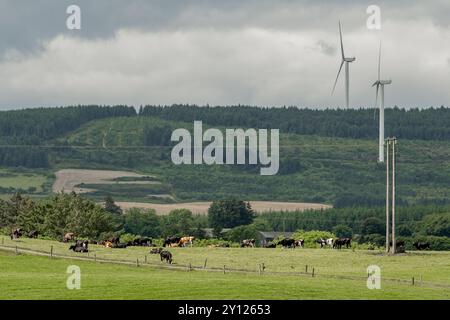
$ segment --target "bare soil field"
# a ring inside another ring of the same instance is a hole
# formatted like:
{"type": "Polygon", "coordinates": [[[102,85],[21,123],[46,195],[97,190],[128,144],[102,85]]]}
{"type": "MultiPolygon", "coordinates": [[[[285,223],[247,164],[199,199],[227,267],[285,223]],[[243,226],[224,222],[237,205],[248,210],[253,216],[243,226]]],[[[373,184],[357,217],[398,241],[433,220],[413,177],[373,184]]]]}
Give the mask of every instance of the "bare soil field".
{"type": "MultiPolygon", "coordinates": [[[[208,209],[212,202],[194,202],[188,203],[166,204],[139,203],[133,202],[116,202],[124,210],[132,208],[149,209],[154,209],[157,214],[163,215],[168,214],[171,210],[184,208],[189,210],[196,214],[207,214],[208,209]]],[[[299,210],[301,211],[311,209],[328,209],[332,207],[329,205],[314,203],[282,202],[259,201],[249,201],[253,209],[258,212],[279,211],[294,211],[299,210]]]]}
{"type": "Polygon", "coordinates": [[[55,173],[56,179],[51,190],[55,193],[63,191],[65,192],[88,193],[96,190],[76,187],[78,185],[83,184],[114,184],[118,183],[123,184],[147,184],[152,182],[132,181],[113,181],[113,179],[124,177],[132,177],[139,178],[144,176],[133,172],[123,171],[97,170],[73,169],[64,169],[55,173]]]}

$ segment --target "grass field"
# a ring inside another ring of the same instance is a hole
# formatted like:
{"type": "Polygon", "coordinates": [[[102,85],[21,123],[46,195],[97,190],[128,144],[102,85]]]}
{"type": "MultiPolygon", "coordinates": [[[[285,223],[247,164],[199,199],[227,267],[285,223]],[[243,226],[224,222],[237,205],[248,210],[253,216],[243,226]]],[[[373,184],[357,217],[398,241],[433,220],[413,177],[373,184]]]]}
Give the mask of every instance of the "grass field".
{"type": "MultiPolygon", "coordinates": [[[[0,250],[0,299],[450,299],[450,252],[413,252],[393,257],[384,255],[378,252],[345,250],[340,252],[328,249],[300,249],[292,250],[255,248],[251,249],[229,248],[171,248],[177,270],[160,269],[159,256],[148,255],[148,248],[107,249],[99,246],[91,246],[90,258],[95,255],[97,259],[112,259],[132,262],[140,259],[141,267],[78,260],[32,256],[24,254],[17,255],[0,250]],[[82,290],[69,290],[65,287],[67,266],[75,264],[82,269],[82,290]],[[366,267],[374,264],[381,267],[382,290],[369,290],[366,286],[366,267]],[[194,270],[189,272],[184,266],[202,267],[207,258],[207,271],[194,270]],[[261,276],[257,271],[261,262],[267,267],[261,276]],[[225,264],[228,272],[213,272],[212,268],[222,269],[225,264]],[[249,272],[235,272],[228,269],[244,269],[249,272]],[[309,266],[309,274],[300,274],[305,271],[305,265],[309,266]],[[409,282],[414,275],[416,282],[414,286],[409,282]],[[148,259],[148,265],[143,264],[145,254],[148,259]],[[310,274],[314,266],[315,278],[310,274]],[[420,286],[420,275],[423,281],[420,286]]],[[[4,244],[48,252],[53,244],[54,254],[66,254],[74,257],[87,256],[68,252],[68,245],[52,241],[24,239],[17,243],[5,238],[4,244]]]]}
{"type": "Polygon", "coordinates": [[[8,197],[16,191],[21,190],[26,193],[33,194],[37,194],[50,191],[47,190],[52,182],[50,178],[48,177],[48,173],[41,170],[24,170],[24,172],[8,169],[0,168],[0,190],[4,190],[0,194],[5,195],[3,196],[8,197]]]}

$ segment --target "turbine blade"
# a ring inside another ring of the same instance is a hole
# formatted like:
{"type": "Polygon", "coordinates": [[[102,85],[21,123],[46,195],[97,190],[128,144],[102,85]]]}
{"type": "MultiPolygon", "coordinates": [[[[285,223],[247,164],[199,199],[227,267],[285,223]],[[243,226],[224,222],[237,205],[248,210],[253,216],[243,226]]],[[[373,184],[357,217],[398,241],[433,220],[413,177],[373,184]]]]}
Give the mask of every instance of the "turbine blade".
{"type": "Polygon", "coordinates": [[[346,58],[345,57],[343,44],[342,33],[341,27],[341,23],[339,20],[339,25],[340,39],[341,49],[342,59],[346,58]]]}
{"type": "Polygon", "coordinates": [[[332,93],[332,96],[335,90],[336,85],[341,71],[344,63],[344,61],[342,61],[338,72],[337,75],[333,88],[332,93]]]}

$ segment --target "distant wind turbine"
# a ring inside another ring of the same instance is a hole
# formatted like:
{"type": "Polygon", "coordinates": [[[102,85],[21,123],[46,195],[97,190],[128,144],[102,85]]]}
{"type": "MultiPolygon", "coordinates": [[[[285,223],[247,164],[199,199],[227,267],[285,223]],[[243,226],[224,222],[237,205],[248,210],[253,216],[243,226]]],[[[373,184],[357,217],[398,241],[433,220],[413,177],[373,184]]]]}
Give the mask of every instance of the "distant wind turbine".
{"type": "Polygon", "coordinates": [[[378,100],[379,90],[381,96],[379,110],[380,110],[379,115],[379,157],[378,161],[382,163],[384,160],[384,145],[385,141],[384,124],[384,85],[388,85],[392,83],[392,80],[380,80],[381,66],[381,42],[379,48],[378,72],[378,79],[372,86],[372,87],[376,86],[376,95],[375,106],[379,105],[378,104],[378,100]]]}
{"type": "Polygon", "coordinates": [[[346,66],[345,71],[345,80],[346,100],[346,106],[348,109],[349,105],[349,63],[353,62],[357,59],[354,57],[345,57],[344,50],[342,35],[341,23],[339,22],[340,41],[341,49],[342,61],[339,70],[333,87],[332,94],[334,93],[339,76],[341,71],[344,64],[344,62],[346,66]]]}

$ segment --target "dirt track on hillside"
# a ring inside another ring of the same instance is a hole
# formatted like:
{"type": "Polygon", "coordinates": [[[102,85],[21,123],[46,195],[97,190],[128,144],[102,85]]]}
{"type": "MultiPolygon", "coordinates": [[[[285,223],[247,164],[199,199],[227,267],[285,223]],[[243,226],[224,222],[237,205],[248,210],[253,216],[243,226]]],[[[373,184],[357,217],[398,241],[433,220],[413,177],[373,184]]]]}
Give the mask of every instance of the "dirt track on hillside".
{"type": "MultiPolygon", "coordinates": [[[[212,202],[196,202],[188,203],[166,204],[153,204],[147,203],[125,202],[116,202],[124,210],[132,208],[149,209],[155,209],[157,214],[162,215],[168,214],[171,210],[183,208],[190,210],[195,214],[206,214],[211,203],[212,202]]],[[[263,201],[249,201],[253,209],[258,212],[279,211],[293,211],[298,210],[302,211],[310,209],[328,209],[332,207],[324,204],[310,203],[279,202],[263,201]]]]}

